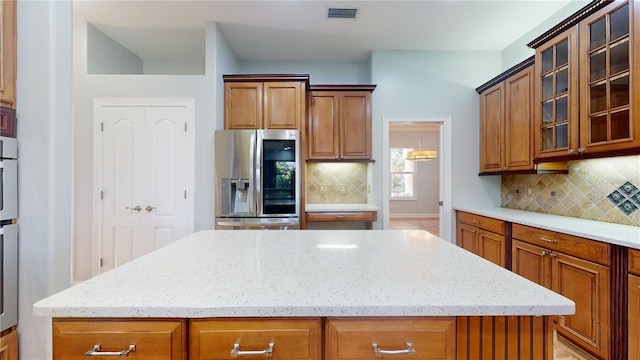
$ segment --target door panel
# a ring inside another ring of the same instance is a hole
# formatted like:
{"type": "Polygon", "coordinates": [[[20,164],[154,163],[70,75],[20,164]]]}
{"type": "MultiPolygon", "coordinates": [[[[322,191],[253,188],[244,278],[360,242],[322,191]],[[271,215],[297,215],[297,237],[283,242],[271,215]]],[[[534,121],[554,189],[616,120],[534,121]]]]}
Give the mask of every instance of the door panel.
{"type": "Polygon", "coordinates": [[[548,251],[540,247],[514,240],[512,242],[512,271],[538,284],[546,287],[550,287],[549,279],[550,279],[548,258],[548,251]]]}
{"type": "Polygon", "coordinates": [[[490,232],[483,231],[479,231],[478,235],[479,245],[479,253],[483,258],[492,262],[499,266],[504,267],[506,262],[505,251],[505,240],[504,236],[495,234],[490,232]]]}
{"type": "Polygon", "coordinates": [[[473,227],[458,223],[457,245],[464,249],[469,251],[477,255],[476,236],[477,229],[473,227]]]}

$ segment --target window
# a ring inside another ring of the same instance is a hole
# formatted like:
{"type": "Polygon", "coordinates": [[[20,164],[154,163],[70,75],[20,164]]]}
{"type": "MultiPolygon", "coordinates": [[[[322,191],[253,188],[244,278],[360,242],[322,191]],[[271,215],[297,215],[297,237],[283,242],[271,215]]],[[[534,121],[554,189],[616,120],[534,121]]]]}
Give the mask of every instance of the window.
{"type": "Polygon", "coordinates": [[[416,165],[415,161],[406,160],[408,152],[415,150],[412,148],[390,148],[390,165],[391,187],[391,199],[400,200],[415,200],[416,198],[414,191],[414,184],[416,172],[416,165]]]}

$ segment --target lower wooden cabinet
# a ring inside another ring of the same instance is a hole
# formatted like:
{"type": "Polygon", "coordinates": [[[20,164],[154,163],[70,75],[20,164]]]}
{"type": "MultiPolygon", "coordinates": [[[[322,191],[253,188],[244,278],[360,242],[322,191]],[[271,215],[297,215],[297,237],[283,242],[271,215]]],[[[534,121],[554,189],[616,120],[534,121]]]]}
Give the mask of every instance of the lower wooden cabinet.
{"type": "Polygon", "coordinates": [[[131,359],[187,360],[186,343],[186,319],[171,319],[167,320],[159,319],[138,320],[126,319],[53,319],[53,360],[60,360],[87,359],[88,354],[101,358],[108,356],[127,355],[131,359]]]}
{"type": "Polygon", "coordinates": [[[315,360],[320,359],[322,354],[321,343],[322,330],[321,319],[194,319],[189,321],[189,331],[190,335],[189,346],[189,359],[194,360],[199,359],[206,360],[229,359],[246,356],[254,358],[271,357],[277,359],[315,360]]]}
{"type": "Polygon", "coordinates": [[[325,326],[325,360],[352,359],[364,360],[385,357],[420,359],[455,359],[456,331],[456,320],[452,316],[447,318],[395,319],[328,319],[325,326]]]}
{"type": "Polygon", "coordinates": [[[628,351],[628,360],[640,360],[640,276],[636,275],[629,275],[628,282],[629,289],[628,296],[628,342],[629,346],[628,351]]]}
{"type": "Polygon", "coordinates": [[[17,331],[14,327],[11,331],[0,337],[0,360],[18,360],[18,344],[17,331]]]}
{"type": "Polygon", "coordinates": [[[504,221],[463,212],[458,212],[457,217],[457,245],[502,267],[506,267],[506,225],[504,221]]]}

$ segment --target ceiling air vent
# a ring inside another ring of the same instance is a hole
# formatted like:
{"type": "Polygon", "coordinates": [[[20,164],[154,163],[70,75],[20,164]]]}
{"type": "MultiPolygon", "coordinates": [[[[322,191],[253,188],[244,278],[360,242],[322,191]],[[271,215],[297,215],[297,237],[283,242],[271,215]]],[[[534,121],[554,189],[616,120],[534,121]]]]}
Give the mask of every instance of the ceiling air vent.
{"type": "Polygon", "coordinates": [[[341,8],[330,7],[328,10],[327,17],[330,18],[351,19],[355,19],[357,14],[357,8],[341,8]]]}

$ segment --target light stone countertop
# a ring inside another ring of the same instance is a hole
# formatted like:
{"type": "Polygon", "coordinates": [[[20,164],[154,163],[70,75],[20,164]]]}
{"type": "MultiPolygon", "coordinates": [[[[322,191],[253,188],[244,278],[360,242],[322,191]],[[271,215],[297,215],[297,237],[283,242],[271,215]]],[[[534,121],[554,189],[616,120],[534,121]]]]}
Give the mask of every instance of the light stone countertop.
{"type": "Polygon", "coordinates": [[[346,203],[324,204],[316,204],[318,203],[311,204],[307,203],[305,206],[305,212],[329,212],[336,211],[347,212],[354,211],[352,212],[361,211],[377,211],[381,209],[377,206],[365,203],[346,203]]]}
{"type": "Polygon", "coordinates": [[[574,314],[574,302],[424,231],[290,230],[249,230],[239,231],[208,230],[199,232],[38,302],[33,307],[33,315],[45,317],[164,317],[174,318],[239,317],[459,316],[476,315],[539,315],[574,314]]]}
{"type": "Polygon", "coordinates": [[[530,226],[604,242],[637,249],[640,249],[640,227],[602,222],[563,216],[499,207],[462,207],[456,206],[455,209],[519,224],[530,226]]]}

